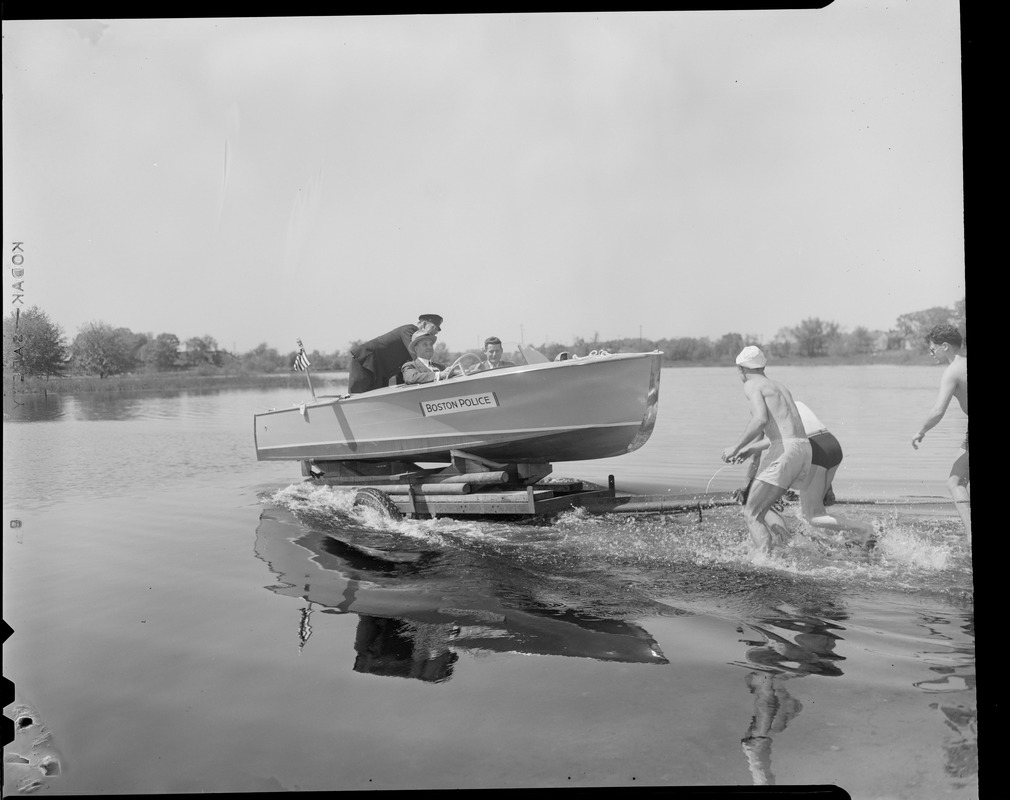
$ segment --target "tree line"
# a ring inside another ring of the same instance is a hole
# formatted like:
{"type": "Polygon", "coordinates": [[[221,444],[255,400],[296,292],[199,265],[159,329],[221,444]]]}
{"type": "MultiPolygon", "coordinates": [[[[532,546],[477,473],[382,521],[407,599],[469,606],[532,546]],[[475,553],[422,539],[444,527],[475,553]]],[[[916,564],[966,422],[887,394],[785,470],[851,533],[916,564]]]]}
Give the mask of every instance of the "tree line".
{"type": "MultiPolygon", "coordinates": [[[[221,348],[211,335],[181,340],[173,333],[138,333],[97,320],[83,324],[69,341],[62,327],[37,305],[4,317],[4,372],[29,376],[96,375],[101,378],[124,373],[185,371],[200,374],[268,374],[291,370],[297,351],[281,352],[263,343],[245,353],[233,353],[221,348]]],[[[888,350],[926,350],[924,335],[934,324],[949,323],[966,332],[966,304],[963,298],[949,307],[935,307],[901,315],[889,331],[872,331],[860,326],[848,333],[838,323],[811,317],[779,331],[771,341],[763,342],[759,336],[728,333],[718,339],[685,337],[654,340],[631,338],[601,341],[596,335],[591,341],[578,337],[571,343],[546,342],[534,346],[552,360],[563,351],[582,357],[597,349],[615,352],[661,350],[667,363],[710,363],[734,357],[746,344],[758,344],[775,358],[865,355],[888,350]]],[[[328,353],[315,350],[307,354],[314,371],[347,370],[351,354],[338,350],[328,353]]],[[[436,344],[435,360],[449,364],[462,353],[450,352],[444,343],[436,344]]]]}

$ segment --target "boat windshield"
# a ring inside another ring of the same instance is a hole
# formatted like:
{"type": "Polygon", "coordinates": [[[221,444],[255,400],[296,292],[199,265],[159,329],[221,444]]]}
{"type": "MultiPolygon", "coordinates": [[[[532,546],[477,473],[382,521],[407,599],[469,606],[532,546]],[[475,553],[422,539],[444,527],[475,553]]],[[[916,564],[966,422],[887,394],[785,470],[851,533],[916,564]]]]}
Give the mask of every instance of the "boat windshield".
{"type": "Polygon", "coordinates": [[[531,346],[515,342],[504,341],[503,344],[503,352],[502,359],[516,365],[523,365],[549,362],[549,359],[531,346]]]}

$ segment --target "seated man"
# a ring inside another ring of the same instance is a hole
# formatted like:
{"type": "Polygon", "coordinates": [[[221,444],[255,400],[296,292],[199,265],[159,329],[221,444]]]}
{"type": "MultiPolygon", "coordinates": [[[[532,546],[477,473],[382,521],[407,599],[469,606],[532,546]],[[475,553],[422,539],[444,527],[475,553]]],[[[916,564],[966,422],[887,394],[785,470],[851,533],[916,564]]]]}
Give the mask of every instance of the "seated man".
{"type": "Polygon", "coordinates": [[[512,366],[516,366],[513,362],[502,360],[503,348],[500,338],[492,336],[484,340],[484,352],[486,360],[479,365],[476,371],[483,371],[512,366]]]}
{"type": "Polygon", "coordinates": [[[387,386],[394,376],[397,382],[402,382],[401,367],[412,355],[408,353],[408,346],[414,333],[420,331],[435,334],[439,332],[443,319],[440,315],[425,314],[419,316],[417,325],[410,324],[401,326],[373,339],[352,348],[347,391],[351,394],[367,392],[387,386]]]}
{"type": "Polygon", "coordinates": [[[444,366],[432,360],[434,353],[435,335],[419,329],[413,335],[410,342],[407,346],[407,350],[414,359],[401,365],[401,373],[406,384],[417,384],[435,382],[448,379],[449,371],[444,366]]]}

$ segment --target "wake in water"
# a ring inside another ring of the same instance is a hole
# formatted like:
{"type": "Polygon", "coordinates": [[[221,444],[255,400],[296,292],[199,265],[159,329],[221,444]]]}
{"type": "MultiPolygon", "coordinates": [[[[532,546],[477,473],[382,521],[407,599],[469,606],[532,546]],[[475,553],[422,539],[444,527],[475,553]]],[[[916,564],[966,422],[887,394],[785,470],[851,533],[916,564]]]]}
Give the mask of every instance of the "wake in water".
{"type": "MultiPolygon", "coordinates": [[[[783,587],[792,592],[796,578],[820,587],[935,593],[960,601],[971,600],[970,552],[955,521],[906,518],[896,511],[877,521],[878,538],[872,551],[847,545],[842,535],[833,536],[807,526],[790,505],[785,516],[794,536],[788,543],[756,561],[747,554],[745,523],[738,507],[706,508],[701,515],[664,513],[592,515],[581,508],[565,512],[549,522],[454,519],[391,519],[370,509],[353,507],[354,490],[296,484],[273,493],[264,502],[290,510],[304,524],[348,538],[366,547],[393,550],[435,551],[472,564],[483,558],[497,569],[523,570],[539,576],[550,576],[553,583],[607,580],[639,588],[652,599],[671,594],[705,600],[739,594],[741,588],[759,586],[775,591],[783,587]]],[[[575,589],[581,603],[593,587],[579,584],[575,589]]],[[[880,515],[873,506],[856,511],[865,519],[880,515]]]]}

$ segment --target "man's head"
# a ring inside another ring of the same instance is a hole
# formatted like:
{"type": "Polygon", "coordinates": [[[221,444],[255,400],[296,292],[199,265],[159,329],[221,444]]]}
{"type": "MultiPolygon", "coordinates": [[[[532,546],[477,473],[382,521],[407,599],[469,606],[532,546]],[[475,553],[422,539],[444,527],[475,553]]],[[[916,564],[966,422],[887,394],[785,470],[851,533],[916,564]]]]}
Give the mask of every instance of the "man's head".
{"type": "Polygon", "coordinates": [[[434,346],[436,339],[435,335],[424,330],[420,329],[412,335],[411,341],[408,345],[408,351],[415,358],[419,357],[428,360],[432,359],[434,352],[434,346]]]}
{"type": "Polygon", "coordinates": [[[761,349],[755,346],[746,346],[738,355],[735,361],[743,376],[748,371],[753,371],[762,372],[767,362],[767,358],[761,349]]]}
{"type": "Polygon", "coordinates": [[[503,348],[501,340],[495,336],[491,336],[484,340],[484,351],[488,362],[494,365],[500,363],[503,352],[503,348]]]}
{"type": "Polygon", "coordinates": [[[931,355],[937,358],[956,355],[960,350],[963,344],[963,338],[960,332],[955,326],[945,323],[933,326],[927,333],[925,337],[931,355]]]}
{"type": "Polygon", "coordinates": [[[443,321],[443,317],[433,314],[421,314],[418,319],[418,328],[423,331],[434,334],[440,333],[441,325],[443,321]]]}

